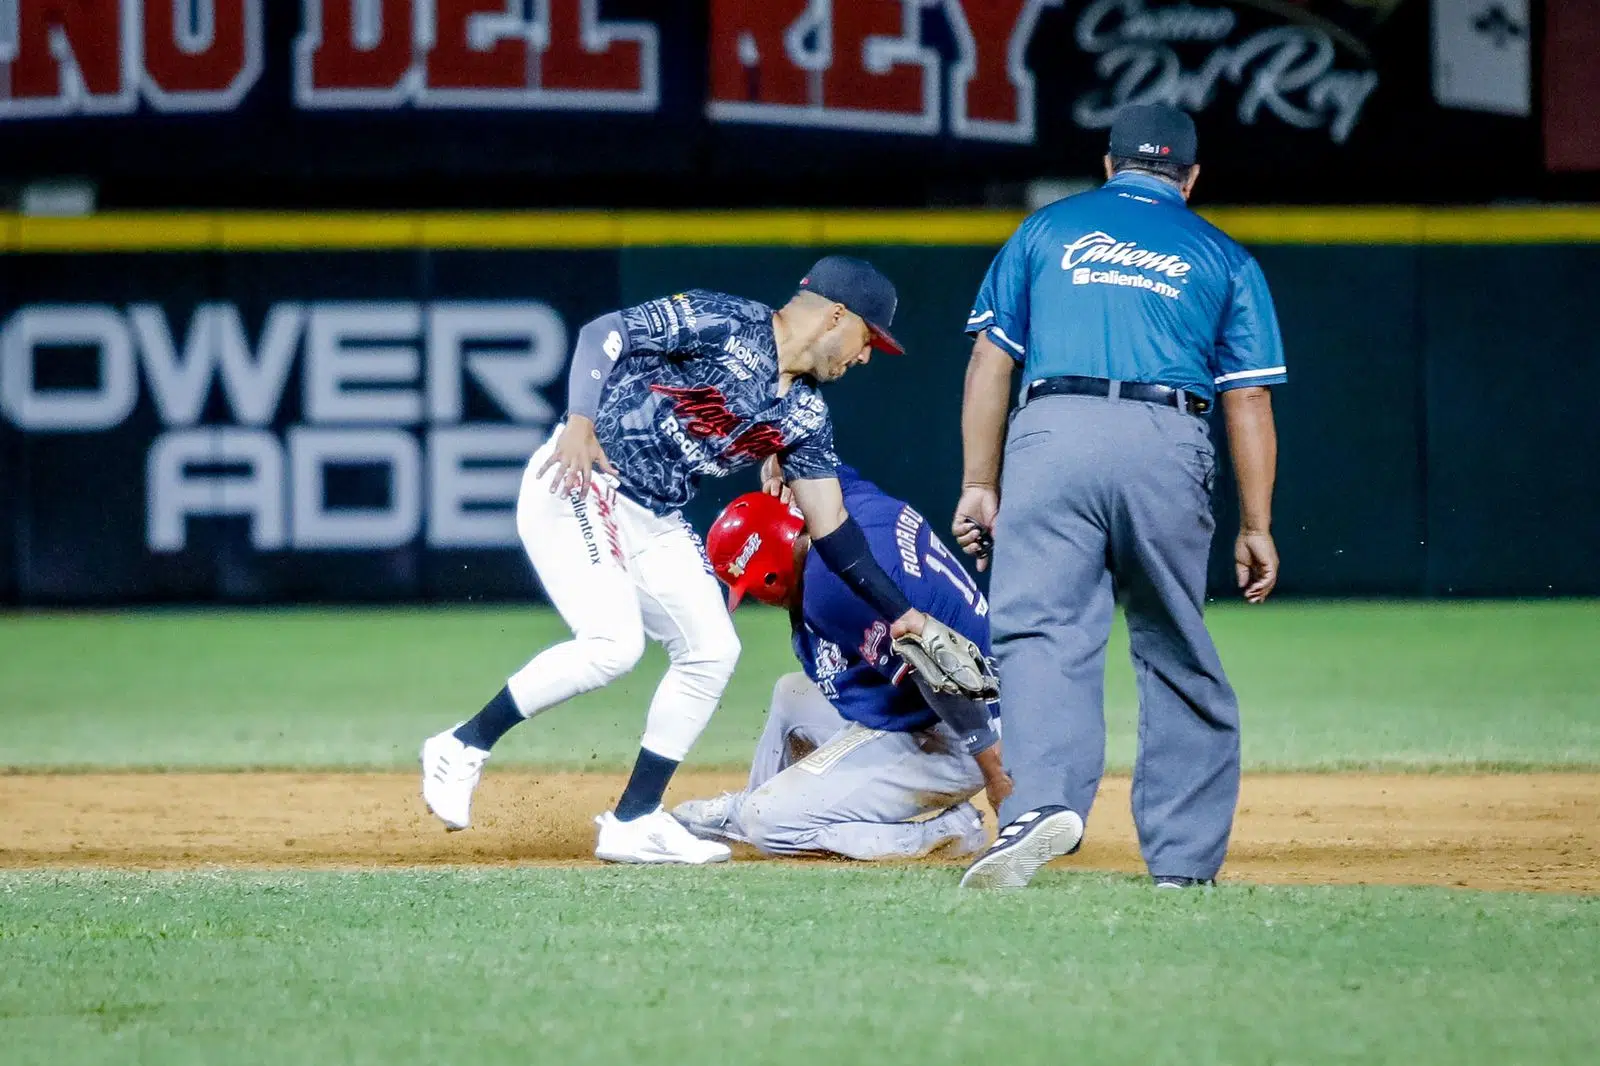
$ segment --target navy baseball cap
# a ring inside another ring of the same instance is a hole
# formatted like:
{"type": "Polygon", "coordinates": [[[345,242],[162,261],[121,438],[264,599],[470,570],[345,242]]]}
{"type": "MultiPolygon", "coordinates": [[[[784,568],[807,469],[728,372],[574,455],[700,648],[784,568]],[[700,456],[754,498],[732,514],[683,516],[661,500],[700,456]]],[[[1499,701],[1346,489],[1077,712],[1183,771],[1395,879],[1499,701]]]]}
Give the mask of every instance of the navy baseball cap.
{"type": "Polygon", "coordinates": [[[1174,107],[1158,104],[1125,106],[1116,113],[1110,132],[1109,154],[1115,158],[1128,158],[1167,162],[1183,166],[1195,164],[1197,154],[1197,137],[1193,121],[1187,113],[1174,107]]]}
{"type": "Polygon", "coordinates": [[[904,348],[888,333],[897,305],[897,294],[893,283],[868,261],[848,256],[831,255],[818,260],[800,282],[799,288],[843,305],[866,322],[872,334],[871,346],[892,354],[904,354],[904,348]]]}

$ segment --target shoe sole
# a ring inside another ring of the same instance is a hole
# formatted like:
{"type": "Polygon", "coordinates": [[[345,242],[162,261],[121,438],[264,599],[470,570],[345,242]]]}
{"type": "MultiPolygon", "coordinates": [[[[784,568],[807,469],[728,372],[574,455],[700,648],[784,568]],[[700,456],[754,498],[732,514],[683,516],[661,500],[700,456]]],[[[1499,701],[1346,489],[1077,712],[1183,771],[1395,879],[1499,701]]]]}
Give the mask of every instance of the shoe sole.
{"type": "Polygon", "coordinates": [[[1045,816],[1019,841],[1002,850],[994,851],[974,862],[961,878],[960,887],[978,889],[1013,889],[1025,887],[1046,863],[1071,851],[1082,839],[1084,827],[1080,816],[1069,809],[1045,816]]]}
{"type": "Polygon", "coordinates": [[[638,865],[707,865],[731,860],[731,853],[719,855],[699,860],[676,856],[642,856],[635,854],[608,853],[597,850],[594,855],[599,860],[612,863],[638,865]]]}
{"type": "Polygon", "coordinates": [[[724,827],[720,828],[713,828],[691,823],[673,814],[672,816],[685,830],[698,839],[712,842],[728,844],[733,843],[746,844],[750,843],[747,839],[724,827]]]}

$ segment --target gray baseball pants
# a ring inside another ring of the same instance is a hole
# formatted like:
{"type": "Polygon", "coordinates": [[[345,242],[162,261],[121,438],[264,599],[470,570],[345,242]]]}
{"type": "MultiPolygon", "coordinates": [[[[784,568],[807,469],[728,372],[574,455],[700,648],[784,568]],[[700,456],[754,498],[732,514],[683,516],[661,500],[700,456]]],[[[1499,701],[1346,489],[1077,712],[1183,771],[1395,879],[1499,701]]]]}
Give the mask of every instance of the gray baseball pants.
{"type": "Polygon", "coordinates": [[[1216,462],[1207,427],[1199,418],[1157,404],[1089,397],[1048,396],[1029,402],[1014,415],[1008,432],[991,588],[992,628],[1002,690],[1006,760],[1016,786],[1000,813],[1002,824],[1039,805],[1064,805],[1088,817],[1105,765],[1104,661],[1115,598],[1124,602],[1139,699],[1138,748],[1131,804],[1144,860],[1154,876],[1214,877],[1225,857],[1240,785],[1238,704],[1202,619],[1207,563],[1214,526],[1210,498],[1216,462]]]}
{"type": "Polygon", "coordinates": [[[833,853],[862,860],[918,857],[943,844],[967,838],[979,825],[978,811],[967,801],[984,785],[981,772],[953,732],[942,723],[915,733],[877,731],[843,719],[824,695],[803,673],[795,672],[777,680],[767,723],[757,748],[746,790],[737,797],[730,823],[741,838],[771,854],[833,853]]]}

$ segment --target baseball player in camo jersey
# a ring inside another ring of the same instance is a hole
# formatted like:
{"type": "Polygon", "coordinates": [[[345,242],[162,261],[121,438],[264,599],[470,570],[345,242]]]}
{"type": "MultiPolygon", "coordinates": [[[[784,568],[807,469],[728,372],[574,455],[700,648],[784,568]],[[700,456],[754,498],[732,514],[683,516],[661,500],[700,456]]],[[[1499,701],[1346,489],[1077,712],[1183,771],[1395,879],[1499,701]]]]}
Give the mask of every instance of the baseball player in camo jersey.
{"type": "Polygon", "coordinates": [[[469,826],[471,797],[494,744],[514,725],[582,692],[597,689],[633,669],[649,636],[664,645],[671,663],[650,704],[640,752],[616,809],[598,816],[597,858],[616,862],[700,864],[728,859],[728,847],[693,837],[660,808],[665,787],[714,711],[739,655],[738,639],[698,540],[679,514],[705,476],[719,477],[774,456],[781,462],[820,558],[893,623],[898,648],[927,664],[947,686],[986,690],[994,679],[947,627],[915,610],[874,560],[862,531],[847,513],[837,477],[829,412],[816,387],[868,361],[871,349],[902,351],[888,332],[896,305],[895,287],[868,262],[831,255],[816,263],[793,298],[779,310],[734,296],[697,289],[604,315],[579,330],[570,374],[568,415],[526,467],[517,505],[518,534],[547,594],[573,632],[573,639],[548,648],[518,670],[474,718],[428,739],[422,747],[423,795],[430,809],[452,830],[469,826]]]}
{"type": "MultiPolygon", "coordinates": [[[[909,858],[946,846],[952,855],[974,854],[988,842],[980,814],[968,800],[982,788],[996,808],[1010,791],[993,723],[999,704],[933,692],[889,646],[889,621],[848,587],[811,551],[801,518],[775,495],[752,493],[734,500],[711,527],[706,546],[715,572],[729,587],[730,608],[746,595],[789,610],[795,652],[804,670],[779,678],[745,790],[678,805],[672,815],[702,839],[737,840],[772,854],[832,853],[855,859],[909,858]]],[[[988,604],[967,571],[914,508],[888,495],[845,465],[837,470],[847,507],[864,530],[876,560],[916,606],[988,651],[988,604]]]]}

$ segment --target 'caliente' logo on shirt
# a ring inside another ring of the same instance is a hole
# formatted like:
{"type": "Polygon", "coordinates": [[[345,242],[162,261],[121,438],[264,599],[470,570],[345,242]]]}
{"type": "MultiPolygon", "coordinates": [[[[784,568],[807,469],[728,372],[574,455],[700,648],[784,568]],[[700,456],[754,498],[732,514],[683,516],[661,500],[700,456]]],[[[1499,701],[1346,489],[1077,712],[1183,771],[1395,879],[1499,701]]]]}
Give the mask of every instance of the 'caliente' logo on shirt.
{"type": "Polygon", "coordinates": [[[1102,231],[1094,231],[1066,245],[1061,265],[1063,270],[1090,263],[1106,263],[1149,270],[1174,279],[1181,278],[1191,270],[1191,265],[1177,254],[1139,248],[1136,242],[1122,241],[1102,231]]]}

